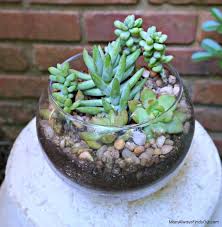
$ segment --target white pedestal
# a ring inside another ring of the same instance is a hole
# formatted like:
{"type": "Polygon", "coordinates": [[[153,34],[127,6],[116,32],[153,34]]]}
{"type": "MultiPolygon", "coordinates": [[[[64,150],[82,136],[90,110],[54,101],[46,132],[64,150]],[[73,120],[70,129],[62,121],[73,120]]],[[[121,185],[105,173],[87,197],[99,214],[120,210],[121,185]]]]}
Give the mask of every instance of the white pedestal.
{"type": "MultiPolygon", "coordinates": [[[[148,197],[133,201],[127,201],[123,199],[113,199],[93,194],[88,194],[67,184],[60,178],[55,173],[50,167],[44,156],[36,135],[35,119],[22,131],[14,145],[7,165],[6,178],[0,192],[0,226],[5,227],[84,227],[92,226],[101,227],[107,226],[114,227],[127,227],[131,226],[140,227],[156,227],[173,226],[168,221],[192,221],[209,220],[213,213],[219,198],[221,183],[221,163],[216,149],[212,141],[200,124],[196,122],[196,128],[192,146],[186,161],[178,175],[172,179],[168,185],[156,193],[148,197]]],[[[188,226],[187,224],[174,224],[174,226],[188,226]]],[[[203,223],[198,225],[193,224],[189,226],[205,226],[203,223]]],[[[222,226],[222,219],[219,224],[214,226],[222,226]]]]}

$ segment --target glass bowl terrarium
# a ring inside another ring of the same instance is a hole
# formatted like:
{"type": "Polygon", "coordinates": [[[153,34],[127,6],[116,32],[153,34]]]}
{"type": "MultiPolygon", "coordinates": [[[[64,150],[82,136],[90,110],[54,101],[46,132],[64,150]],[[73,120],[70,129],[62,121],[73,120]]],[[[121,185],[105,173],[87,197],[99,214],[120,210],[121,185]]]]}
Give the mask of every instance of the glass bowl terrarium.
{"type": "Polygon", "coordinates": [[[82,53],[68,59],[63,63],[49,68],[50,76],[49,86],[40,99],[37,117],[37,127],[38,137],[48,158],[55,168],[66,178],[75,183],[98,190],[107,191],[125,191],[151,186],[165,179],[179,167],[185,158],[192,140],[194,129],[194,123],[193,108],[187,92],[177,71],[168,63],[172,60],[172,56],[165,56],[166,47],[164,43],[167,39],[166,35],[156,31],[154,26],[143,31],[141,18],[135,20],[135,16],[129,15],[124,22],[115,21],[114,25],[118,28],[114,31],[118,38],[103,49],[99,46],[93,46],[92,54],[85,49],[82,53]]]}

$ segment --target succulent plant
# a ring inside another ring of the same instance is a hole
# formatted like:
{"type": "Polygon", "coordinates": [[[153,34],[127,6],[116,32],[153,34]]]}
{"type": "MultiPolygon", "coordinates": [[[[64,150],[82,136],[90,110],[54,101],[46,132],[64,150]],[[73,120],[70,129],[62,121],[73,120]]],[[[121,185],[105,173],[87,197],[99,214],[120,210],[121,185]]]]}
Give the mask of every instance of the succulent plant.
{"type": "Polygon", "coordinates": [[[151,89],[145,87],[142,91],[141,95],[139,100],[134,99],[134,100],[129,101],[129,108],[132,114],[131,116],[134,121],[139,124],[149,122],[150,120],[150,124],[144,130],[148,138],[152,138],[154,134],[160,134],[165,133],[174,134],[179,133],[183,131],[183,124],[186,119],[186,114],[174,109],[176,108],[174,106],[176,100],[175,96],[163,94],[158,97],[151,89]]]}
{"type": "MultiPolygon", "coordinates": [[[[212,39],[206,38],[201,43],[201,47],[205,50],[197,52],[192,55],[192,60],[196,62],[204,61],[212,59],[216,59],[219,60],[219,66],[222,67],[222,47],[219,43],[212,39]]],[[[211,11],[212,16],[217,20],[210,20],[203,23],[202,28],[203,30],[207,32],[214,31],[220,33],[218,34],[222,34],[222,13],[219,9],[215,8],[212,8],[211,11]]]]}
{"type": "Polygon", "coordinates": [[[139,49],[140,49],[139,43],[140,41],[140,33],[143,29],[142,28],[143,21],[142,18],[135,19],[135,17],[134,15],[130,15],[125,18],[124,22],[117,20],[113,23],[116,28],[114,32],[115,34],[121,42],[120,42],[123,49],[123,53],[124,53],[127,55],[134,52],[139,49]]]}
{"type": "Polygon", "coordinates": [[[140,36],[142,40],[139,43],[142,49],[143,49],[144,61],[148,63],[148,67],[153,71],[158,73],[162,73],[163,71],[163,63],[168,63],[173,59],[173,55],[165,55],[166,49],[166,45],[164,44],[167,39],[167,35],[163,34],[161,33],[163,32],[158,32],[155,26],[151,26],[153,27],[148,28],[147,32],[143,31],[140,32],[140,36]]]}
{"type": "MultiPolygon", "coordinates": [[[[131,121],[138,123],[148,122],[151,120],[156,124],[161,124],[165,131],[170,133],[179,132],[181,128],[175,117],[177,112],[173,110],[166,112],[171,105],[176,101],[174,96],[161,95],[158,99],[154,92],[146,87],[144,88],[147,78],[143,77],[144,68],[140,67],[136,67],[136,62],[142,54],[144,57],[144,61],[148,63],[147,67],[160,74],[164,74],[163,65],[161,64],[171,61],[173,57],[171,55],[165,56],[166,47],[164,43],[167,39],[167,35],[161,33],[156,31],[156,27],[152,26],[145,32],[142,27],[143,21],[141,18],[135,19],[135,15],[130,15],[122,22],[118,20],[114,22],[116,28],[115,33],[118,38],[107,45],[104,49],[100,45],[95,45],[90,53],[85,49],[83,51],[83,60],[89,72],[86,73],[71,69],[68,62],[49,68],[52,92],[52,94],[58,104],[65,112],[70,113],[74,112],[91,115],[90,121],[98,125],[105,126],[121,126],[126,125],[131,121]],[[169,128],[166,124],[171,124],[171,131],[169,128]]],[[[112,141],[115,135],[110,132],[110,136],[105,138],[100,135],[94,135],[91,133],[82,133],[82,138],[87,142],[90,147],[99,147],[101,140],[106,141],[112,141]]],[[[146,132],[151,127],[146,126],[146,132]]],[[[131,135],[127,131],[126,136],[131,135]]],[[[155,132],[152,127],[151,132],[155,132]]]]}
{"type": "Polygon", "coordinates": [[[173,55],[165,55],[166,49],[166,45],[164,44],[167,39],[167,35],[161,33],[163,32],[158,32],[155,26],[152,26],[148,28],[147,32],[144,31],[142,27],[143,22],[142,18],[135,19],[135,15],[130,15],[122,22],[117,20],[113,23],[116,28],[115,33],[120,41],[123,53],[129,54],[141,48],[144,58],[145,62],[147,62],[149,68],[158,73],[164,74],[163,65],[165,63],[169,63],[173,59],[173,55]]]}

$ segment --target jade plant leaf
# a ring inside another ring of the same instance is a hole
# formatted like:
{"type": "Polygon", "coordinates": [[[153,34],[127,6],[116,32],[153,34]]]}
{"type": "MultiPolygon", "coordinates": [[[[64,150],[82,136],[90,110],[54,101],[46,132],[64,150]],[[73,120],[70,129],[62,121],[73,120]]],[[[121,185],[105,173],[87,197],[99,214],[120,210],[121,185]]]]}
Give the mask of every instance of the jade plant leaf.
{"type": "Polygon", "coordinates": [[[139,105],[141,105],[139,101],[137,100],[131,100],[129,101],[128,102],[128,106],[131,113],[133,113],[139,105]]]}
{"type": "Polygon", "coordinates": [[[101,136],[95,132],[81,132],[80,135],[81,139],[85,140],[86,141],[90,141],[88,140],[92,141],[95,140],[95,141],[100,139],[101,136]]]}
{"type": "Polygon", "coordinates": [[[144,107],[148,107],[150,104],[152,102],[156,100],[156,94],[150,89],[145,87],[142,91],[141,94],[141,98],[140,98],[144,107]]]}
{"type": "Polygon", "coordinates": [[[175,96],[169,95],[161,95],[158,99],[158,101],[159,105],[163,106],[165,110],[165,111],[169,109],[171,107],[172,107],[176,100],[175,96]]]}
{"type": "Polygon", "coordinates": [[[144,123],[150,120],[151,120],[151,119],[147,112],[144,108],[140,107],[136,108],[136,109],[131,116],[133,120],[137,123],[144,123]]]}
{"type": "Polygon", "coordinates": [[[183,130],[183,126],[182,122],[176,119],[174,119],[174,120],[166,124],[167,130],[168,133],[173,134],[181,133],[183,130]]]}

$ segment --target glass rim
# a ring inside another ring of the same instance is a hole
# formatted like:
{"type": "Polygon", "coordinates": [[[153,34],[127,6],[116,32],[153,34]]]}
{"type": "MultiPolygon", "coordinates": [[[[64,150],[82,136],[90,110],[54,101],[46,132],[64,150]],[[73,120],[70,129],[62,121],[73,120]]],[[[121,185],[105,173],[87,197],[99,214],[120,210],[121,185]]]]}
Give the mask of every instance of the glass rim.
{"type": "MultiPolygon", "coordinates": [[[[59,112],[69,120],[71,121],[75,121],[85,126],[94,128],[97,127],[109,128],[115,131],[128,130],[130,129],[141,128],[148,126],[165,114],[173,108],[181,100],[183,93],[183,83],[181,78],[177,70],[170,64],[164,64],[165,68],[167,68],[170,72],[170,73],[176,77],[179,83],[179,87],[180,89],[175,101],[171,106],[157,117],[155,117],[155,118],[142,123],[138,123],[128,125],[120,126],[116,126],[102,125],[89,122],[87,122],[76,117],[80,115],[72,115],[68,113],[65,112],[57,103],[55,99],[52,95],[52,81],[49,82],[48,91],[48,95],[54,106],[59,112]]],[[[78,54],[72,56],[64,61],[62,64],[66,62],[71,62],[77,60],[81,57],[82,57],[82,53],[78,53],[78,54]]]]}

